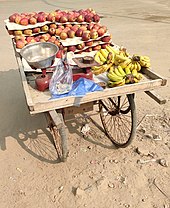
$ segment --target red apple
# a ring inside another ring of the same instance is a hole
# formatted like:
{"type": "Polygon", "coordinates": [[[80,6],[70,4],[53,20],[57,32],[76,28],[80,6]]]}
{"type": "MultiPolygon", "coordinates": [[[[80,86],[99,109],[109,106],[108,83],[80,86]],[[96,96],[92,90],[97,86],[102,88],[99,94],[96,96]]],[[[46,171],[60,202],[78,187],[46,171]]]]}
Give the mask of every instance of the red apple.
{"type": "Polygon", "coordinates": [[[104,28],[100,27],[102,28],[99,28],[97,32],[98,32],[98,36],[100,37],[104,35],[105,33],[104,28]]]}
{"type": "Polygon", "coordinates": [[[67,32],[66,33],[71,29],[69,27],[65,27],[63,30],[63,32],[67,32]]]}
{"type": "Polygon", "coordinates": [[[88,30],[92,30],[93,26],[94,28],[94,23],[92,22],[88,24],[87,28],[88,30]]]}
{"type": "Polygon", "coordinates": [[[104,42],[108,42],[112,39],[111,38],[110,36],[106,36],[100,39],[102,40],[100,41],[104,42]]]}
{"type": "Polygon", "coordinates": [[[103,25],[103,26],[100,27],[103,28],[106,34],[107,28],[107,27],[103,25]]]}
{"type": "Polygon", "coordinates": [[[101,49],[101,45],[95,45],[97,46],[93,46],[92,48],[93,52],[95,50],[100,50],[101,49]]]}
{"type": "Polygon", "coordinates": [[[68,22],[75,22],[76,18],[75,18],[74,14],[68,14],[68,22]]]}
{"type": "Polygon", "coordinates": [[[50,13],[49,15],[48,13],[46,20],[51,22],[55,22],[55,15],[50,13]]]}
{"type": "Polygon", "coordinates": [[[32,24],[33,25],[37,23],[37,19],[34,17],[30,17],[29,20],[29,24],[32,24]]]}
{"type": "Polygon", "coordinates": [[[22,36],[15,36],[14,38],[15,42],[19,40],[22,40],[24,42],[26,39],[26,37],[21,35],[22,36]]]}
{"type": "Polygon", "coordinates": [[[58,46],[60,49],[60,44],[61,44],[59,40],[57,38],[54,42],[54,44],[58,46]]]}
{"type": "Polygon", "coordinates": [[[92,31],[94,30],[90,31],[90,38],[93,39],[97,39],[98,37],[98,32],[96,31],[92,31]]]}
{"type": "Polygon", "coordinates": [[[37,18],[37,22],[45,22],[46,20],[46,16],[43,14],[39,14],[37,18]]]}
{"type": "Polygon", "coordinates": [[[98,31],[101,27],[99,24],[94,24],[93,28],[91,29],[94,30],[98,31]]]}
{"type": "Polygon", "coordinates": [[[56,33],[56,29],[54,28],[50,28],[48,31],[50,35],[55,35],[56,33]]]}
{"type": "Polygon", "coordinates": [[[85,31],[87,30],[87,26],[86,25],[82,25],[81,27],[80,25],[80,30],[81,28],[84,32],[85,31]]]}
{"type": "Polygon", "coordinates": [[[14,36],[19,36],[23,34],[22,30],[18,30],[14,31],[14,36]]]}
{"type": "Polygon", "coordinates": [[[85,42],[85,46],[92,46],[93,44],[93,40],[89,40],[91,41],[85,42]]]}
{"type": "Polygon", "coordinates": [[[65,24],[65,27],[67,27],[71,29],[72,28],[72,24],[65,24]]]}
{"type": "Polygon", "coordinates": [[[25,45],[25,42],[21,40],[17,40],[16,43],[16,48],[22,49],[25,45]]]}
{"type": "Polygon", "coordinates": [[[100,20],[100,16],[97,14],[96,13],[93,17],[93,21],[95,22],[99,22],[100,20]]]}
{"type": "Polygon", "coordinates": [[[17,13],[15,13],[9,16],[9,21],[11,22],[15,22],[15,19],[17,15],[20,15],[17,13]]]}
{"type": "Polygon", "coordinates": [[[84,17],[81,13],[76,19],[76,21],[80,23],[84,22],[84,17]]]}
{"type": "Polygon", "coordinates": [[[42,36],[41,34],[41,39],[44,39],[45,41],[49,41],[47,40],[51,37],[47,34],[43,34],[42,36]]]}
{"type": "Polygon", "coordinates": [[[62,15],[62,13],[57,12],[55,16],[55,21],[58,22],[59,22],[60,19],[62,15]]]}
{"type": "Polygon", "coordinates": [[[29,43],[35,38],[32,36],[27,36],[26,39],[27,43],[29,43]]]}
{"type": "Polygon", "coordinates": [[[32,35],[32,29],[26,29],[26,31],[25,29],[23,33],[26,35],[32,35]]]}
{"type": "Polygon", "coordinates": [[[61,32],[60,34],[60,38],[63,40],[67,39],[68,37],[66,32],[61,32]]]}
{"type": "Polygon", "coordinates": [[[72,29],[75,33],[79,28],[81,26],[77,25],[75,25],[71,27],[71,31],[72,29]]]}
{"type": "Polygon", "coordinates": [[[52,28],[56,29],[57,27],[58,26],[54,23],[52,23],[52,25],[51,23],[49,27],[52,28]]]}
{"type": "Polygon", "coordinates": [[[86,49],[82,52],[91,52],[92,50],[92,48],[90,47],[86,49]]]}
{"type": "Polygon", "coordinates": [[[61,16],[59,20],[60,23],[64,23],[68,22],[68,20],[67,16],[61,16]]]}
{"type": "Polygon", "coordinates": [[[61,33],[62,31],[62,28],[57,28],[55,33],[58,37],[61,33]]]}
{"type": "Polygon", "coordinates": [[[49,29],[48,25],[45,25],[41,27],[41,31],[43,32],[47,32],[49,29]]]}
{"type": "Polygon", "coordinates": [[[75,32],[73,30],[69,30],[67,33],[68,37],[70,38],[74,38],[75,36],[75,32]]]}
{"type": "Polygon", "coordinates": [[[106,44],[101,44],[101,48],[104,49],[109,45],[111,44],[107,43],[104,43],[106,44]]]}
{"type": "Polygon", "coordinates": [[[67,48],[67,52],[68,51],[71,52],[69,51],[75,52],[76,50],[76,46],[72,45],[73,46],[68,46],[67,48]]]}
{"type": "Polygon", "coordinates": [[[79,50],[83,50],[85,46],[85,43],[83,42],[79,44],[75,47],[79,50]]]}
{"type": "Polygon", "coordinates": [[[88,15],[85,15],[85,21],[89,23],[93,21],[93,19],[91,15],[90,14],[86,14],[88,15]]]}
{"type": "Polygon", "coordinates": [[[38,26],[37,28],[33,28],[32,31],[34,33],[40,33],[41,30],[38,26]]]}
{"type": "Polygon", "coordinates": [[[19,14],[15,16],[15,23],[20,24],[21,18],[21,14],[20,16],[19,14]]]}
{"type": "Polygon", "coordinates": [[[64,25],[58,25],[58,28],[61,28],[63,30],[65,28],[64,25]]]}
{"type": "Polygon", "coordinates": [[[20,24],[26,26],[30,23],[29,22],[28,18],[23,18],[20,20],[20,24]]]}
{"type": "Polygon", "coordinates": [[[87,41],[90,40],[90,32],[88,31],[84,31],[82,35],[82,39],[83,41],[87,41]]]}
{"type": "Polygon", "coordinates": [[[79,28],[75,33],[76,36],[78,37],[82,37],[83,33],[83,30],[79,28]]]}
{"type": "Polygon", "coordinates": [[[33,38],[36,40],[34,41],[39,42],[40,40],[40,36],[37,36],[33,38]]]}

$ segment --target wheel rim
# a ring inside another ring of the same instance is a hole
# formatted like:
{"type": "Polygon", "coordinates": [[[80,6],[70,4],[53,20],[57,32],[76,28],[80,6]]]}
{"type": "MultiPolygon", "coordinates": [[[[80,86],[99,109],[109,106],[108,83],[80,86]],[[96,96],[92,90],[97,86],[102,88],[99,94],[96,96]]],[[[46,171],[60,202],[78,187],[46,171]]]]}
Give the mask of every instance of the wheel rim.
{"type": "Polygon", "coordinates": [[[127,96],[119,96],[115,98],[109,98],[104,100],[100,100],[99,105],[100,115],[106,134],[109,138],[116,146],[121,147],[127,146],[132,138],[134,131],[133,133],[134,123],[133,117],[134,115],[132,109],[131,103],[128,98],[127,96]]]}

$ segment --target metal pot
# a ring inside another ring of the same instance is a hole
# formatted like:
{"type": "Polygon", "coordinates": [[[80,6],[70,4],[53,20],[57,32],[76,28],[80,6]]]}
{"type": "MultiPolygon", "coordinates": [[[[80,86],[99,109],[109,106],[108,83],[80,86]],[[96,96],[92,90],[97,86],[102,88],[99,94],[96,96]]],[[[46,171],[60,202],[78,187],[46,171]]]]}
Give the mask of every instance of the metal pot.
{"type": "Polygon", "coordinates": [[[46,68],[52,66],[52,65],[54,62],[57,51],[58,53],[59,48],[55,44],[48,42],[36,42],[38,43],[33,43],[28,45],[21,49],[20,53],[22,57],[26,60],[31,67],[37,69],[41,69],[46,68]]]}

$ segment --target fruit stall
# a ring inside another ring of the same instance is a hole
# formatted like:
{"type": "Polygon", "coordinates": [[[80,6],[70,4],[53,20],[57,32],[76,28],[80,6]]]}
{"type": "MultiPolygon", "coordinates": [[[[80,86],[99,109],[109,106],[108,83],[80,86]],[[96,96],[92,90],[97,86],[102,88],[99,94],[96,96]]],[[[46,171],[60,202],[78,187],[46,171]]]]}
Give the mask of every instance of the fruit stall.
{"type": "Polygon", "coordinates": [[[64,121],[67,117],[67,115],[92,111],[94,106],[98,106],[98,110],[104,130],[106,134],[116,147],[125,147],[130,144],[135,135],[136,129],[136,122],[135,93],[140,92],[145,92],[152,98],[161,104],[165,102],[151,90],[166,85],[166,80],[152,70],[149,56],[137,54],[130,54],[126,48],[116,45],[107,27],[102,24],[102,20],[93,8],[85,9],[70,11],[63,11],[59,9],[49,12],[43,12],[15,13],[11,15],[4,22],[9,35],[11,37],[18,65],[27,104],[31,114],[44,113],[49,127],[53,136],[56,149],[59,157],[62,161],[66,160],[68,154],[67,139],[68,137],[64,121]]]}

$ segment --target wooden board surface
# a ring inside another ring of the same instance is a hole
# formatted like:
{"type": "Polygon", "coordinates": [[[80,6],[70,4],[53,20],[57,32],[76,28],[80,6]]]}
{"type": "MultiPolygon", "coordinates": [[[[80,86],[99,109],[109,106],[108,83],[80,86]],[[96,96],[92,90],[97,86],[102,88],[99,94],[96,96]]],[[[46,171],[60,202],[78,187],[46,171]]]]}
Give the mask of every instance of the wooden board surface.
{"type": "Polygon", "coordinates": [[[51,110],[64,108],[72,106],[80,106],[81,104],[90,102],[111,97],[113,97],[125,94],[129,94],[138,92],[143,91],[148,91],[153,90],[162,86],[166,84],[166,79],[164,79],[158,75],[151,71],[148,72],[148,70],[143,71],[146,75],[144,79],[138,83],[125,85],[123,86],[112,88],[107,88],[102,91],[100,91],[92,93],[87,93],[86,96],[82,97],[83,98],[75,97],[66,97],[58,99],[54,99],[50,100],[51,96],[49,91],[41,92],[35,89],[30,85],[27,83],[26,78],[20,57],[17,57],[17,59],[21,76],[23,87],[25,93],[27,104],[30,110],[30,113],[33,114],[49,111],[51,110]]]}

